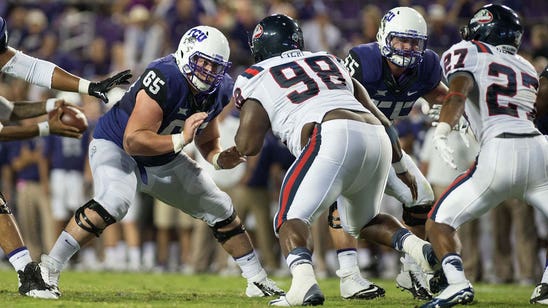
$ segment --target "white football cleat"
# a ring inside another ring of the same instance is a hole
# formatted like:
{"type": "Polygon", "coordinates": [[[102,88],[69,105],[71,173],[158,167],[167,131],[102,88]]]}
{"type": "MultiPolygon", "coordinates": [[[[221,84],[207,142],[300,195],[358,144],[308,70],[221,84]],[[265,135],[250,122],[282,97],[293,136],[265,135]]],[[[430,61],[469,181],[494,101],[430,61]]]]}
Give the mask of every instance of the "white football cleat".
{"type": "Polygon", "coordinates": [[[358,267],[356,266],[353,270],[347,271],[343,273],[341,270],[337,270],[336,273],[340,278],[340,292],[341,296],[345,299],[372,299],[384,296],[385,290],[364,278],[362,277],[358,267]]]}
{"type": "Polygon", "coordinates": [[[543,304],[548,305],[548,284],[546,283],[539,283],[535,288],[531,296],[530,301],[531,304],[543,304]]]}
{"type": "Polygon", "coordinates": [[[469,281],[466,280],[465,282],[454,284],[450,284],[439,294],[430,301],[419,307],[428,308],[451,307],[457,305],[464,305],[468,304],[472,302],[474,298],[474,291],[472,286],[469,281]]]}
{"type": "Polygon", "coordinates": [[[402,263],[401,272],[397,275],[396,280],[397,287],[403,290],[407,290],[412,294],[414,298],[422,300],[428,300],[432,299],[432,295],[429,290],[428,285],[426,281],[426,276],[421,269],[415,262],[411,261],[411,262],[402,257],[400,260],[402,263]]]}
{"type": "Polygon", "coordinates": [[[286,293],[277,286],[275,282],[268,278],[266,273],[264,269],[256,275],[248,280],[246,291],[246,296],[251,297],[255,297],[278,296],[283,295],[286,293]]]}
{"type": "Polygon", "coordinates": [[[50,286],[55,294],[59,297],[62,295],[58,287],[59,278],[60,276],[60,272],[62,269],[62,264],[57,261],[46,254],[42,254],[41,258],[41,262],[39,265],[41,271],[41,275],[44,280],[44,282],[50,286]]]}
{"type": "Polygon", "coordinates": [[[26,265],[23,271],[19,270],[18,275],[19,284],[18,289],[21,295],[27,296],[35,298],[48,299],[57,299],[59,296],[52,287],[45,282],[41,275],[41,270],[39,266],[36,262],[31,262],[26,265]]]}
{"type": "Polygon", "coordinates": [[[299,296],[295,294],[289,294],[291,290],[285,295],[281,296],[277,299],[270,301],[268,305],[275,306],[312,306],[323,305],[325,298],[322,292],[317,284],[314,284],[308,289],[300,301],[298,298],[299,296]]]}

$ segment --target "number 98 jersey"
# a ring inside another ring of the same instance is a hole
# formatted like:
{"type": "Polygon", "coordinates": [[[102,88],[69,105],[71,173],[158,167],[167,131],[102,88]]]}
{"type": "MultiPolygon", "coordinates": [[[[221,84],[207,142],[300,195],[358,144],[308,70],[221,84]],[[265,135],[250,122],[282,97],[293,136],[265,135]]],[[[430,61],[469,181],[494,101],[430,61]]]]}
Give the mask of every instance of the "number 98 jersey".
{"type": "Polygon", "coordinates": [[[314,122],[321,123],[324,116],[328,111],[340,108],[363,112],[369,112],[354,98],[352,79],[344,67],[335,56],[322,52],[313,53],[296,50],[291,50],[283,53],[279,56],[270,58],[248,68],[236,79],[233,95],[237,109],[241,107],[247,98],[259,101],[267,113],[270,119],[273,133],[285,143],[294,156],[299,156],[301,149],[300,135],[302,128],[306,123],[314,122]]]}
{"type": "Polygon", "coordinates": [[[512,133],[525,134],[537,131],[533,124],[534,106],[538,84],[537,74],[532,64],[520,56],[503,53],[493,46],[479,41],[462,41],[453,46],[442,55],[441,62],[444,75],[450,81],[454,74],[464,72],[472,75],[476,84],[473,90],[468,96],[465,107],[465,113],[472,129],[478,140],[482,143],[486,140],[505,132],[512,133]]]}

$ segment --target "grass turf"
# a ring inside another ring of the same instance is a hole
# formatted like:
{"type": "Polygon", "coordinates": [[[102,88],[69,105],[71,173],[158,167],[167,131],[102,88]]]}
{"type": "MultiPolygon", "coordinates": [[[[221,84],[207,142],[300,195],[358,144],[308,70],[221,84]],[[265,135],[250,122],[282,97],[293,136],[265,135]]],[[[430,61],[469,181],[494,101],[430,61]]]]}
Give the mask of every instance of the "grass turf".
{"type": "MultiPolygon", "coordinates": [[[[44,300],[25,297],[17,294],[17,278],[14,270],[2,269],[0,273],[0,307],[232,307],[262,307],[267,306],[269,298],[246,298],[245,293],[245,280],[240,277],[223,277],[212,275],[197,275],[187,276],[179,274],[129,273],[89,273],[66,271],[62,274],[60,286],[63,296],[58,300],[44,300]]],[[[325,307],[416,307],[424,302],[412,299],[411,295],[396,288],[394,280],[372,280],[387,290],[385,297],[368,301],[352,300],[343,300],[339,295],[339,285],[337,277],[319,280],[320,286],[326,297],[325,307]]],[[[530,307],[529,298],[533,290],[533,286],[475,284],[475,300],[471,307],[530,307]]],[[[290,285],[290,278],[273,278],[286,291],[290,285]]]]}

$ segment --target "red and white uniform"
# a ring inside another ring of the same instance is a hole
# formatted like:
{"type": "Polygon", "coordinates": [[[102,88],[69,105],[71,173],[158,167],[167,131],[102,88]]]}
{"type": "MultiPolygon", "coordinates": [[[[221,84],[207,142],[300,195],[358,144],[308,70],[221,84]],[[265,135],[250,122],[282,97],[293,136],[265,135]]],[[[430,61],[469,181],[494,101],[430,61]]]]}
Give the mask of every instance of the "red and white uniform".
{"type": "Polygon", "coordinates": [[[453,74],[464,73],[471,74],[475,81],[475,86],[465,103],[465,114],[481,146],[476,164],[463,175],[455,180],[442,196],[430,214],[435,221],[448,224],[456,228],[467,221],[477,217],[506,199],[514,197],[524,200],[548,215],[548,142],[535,127],[532,121],[538,81],[536,73],[532,65],[522,57],[501,52],[496,47],[477,41],[463,41],[456,44],[443,54],[441,62],[445,76],[450,80],[453,74]]]}
{"type": "Polygon", "coordinates": [[[390,142],[383,126],[373,125],[351,120],[333,120],[322,123],[325,114],[333,109],[346,109],[361,112],[369,112],[354,98],[352,80],[345,68],[334,56],[324,53],[312,53],[293,50],[261,62],[249,68],[237,78],[234,89],[234,96],[237,106],[247,99],[254,99],[260,102],[269,116],[273,133],[283,141],[297,158],[286,174],[281,191],[279,209],[274,220],[274,226],[276,231],[286,219],[300,219],[309,224],[337,200],[343,228],[351,234],[357,237],[361,229],[379,212],[380,202],[386,184],[391,158],[391,149],[390,142]],[[301,131],[304,125],[312,122],[318,123],[306,145],[301,148],[301,131]]]}

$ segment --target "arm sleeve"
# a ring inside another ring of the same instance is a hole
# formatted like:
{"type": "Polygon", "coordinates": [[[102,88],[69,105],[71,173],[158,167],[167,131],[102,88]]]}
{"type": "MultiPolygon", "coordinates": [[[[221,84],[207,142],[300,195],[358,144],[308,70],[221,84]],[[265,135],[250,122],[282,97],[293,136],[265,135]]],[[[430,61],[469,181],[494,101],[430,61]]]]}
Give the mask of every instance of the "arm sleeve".
{"type": "Polygon", "coordinates": [[[29,56],[18,50],[15,55],[2,67],[1,71],[12,76],[23,79],[29,83],[49,88],[51,88],[52,76],[56,65],[50,62],[29,56]]]}

